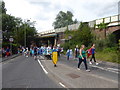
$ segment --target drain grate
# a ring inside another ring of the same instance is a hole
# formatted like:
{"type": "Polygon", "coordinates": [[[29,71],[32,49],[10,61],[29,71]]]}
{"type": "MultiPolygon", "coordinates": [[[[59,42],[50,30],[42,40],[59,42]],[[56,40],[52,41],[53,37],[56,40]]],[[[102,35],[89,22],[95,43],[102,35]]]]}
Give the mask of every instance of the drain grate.
{"type": "Polygon", "coordinates": [[[73,79],[81,77],[80,76],[73,73],[71,73],[69,74],[66,75],[70,77],[73,79]]]}

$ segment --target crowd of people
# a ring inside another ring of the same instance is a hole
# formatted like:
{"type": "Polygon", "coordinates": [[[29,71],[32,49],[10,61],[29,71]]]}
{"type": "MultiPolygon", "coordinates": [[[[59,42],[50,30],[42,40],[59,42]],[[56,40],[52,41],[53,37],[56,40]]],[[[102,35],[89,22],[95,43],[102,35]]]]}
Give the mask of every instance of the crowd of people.
{"type": "MultiPolygon", "coordinates": [[[[26,47],[19,47],[18,49],[18,53],[20,53],[24,55],[26,57],[30,57],[28,56],[34,57],[34,58],[36,61],[38,56],[43,56],[47,59],[52,59],[52,54],[53,52],[57,52],[57,57],[60,57],[61,56],[61,52],[63,52],[63,48],[62,48],[59,46],[53,46],[55,47],[45,45],[45,46],[38,47],[37,45],[31,45],[30,48],[26,47]]],[[[80,70],[80,66],[83,61],[85,66],[86,71],[90,71],[88,68],[87,64],[87,60],[90,55],[91,55],[91,57],[89,61],[89,64],[93,64],[92,62],[92,58],[97,66],[99,64],[96,62],[95,55],[95,44],[93,44],[90,49],[89,49],[85,51],[85,45],[81,45],[81,46],[79,49],[77,44],[75,48],[73,53],[72,48],[68,48],[68,50],[66,52],[67,60],[70,60],[75,59],[73,60],[78,60],[78,68],[76,69],[80,70]]],[[[2,54],[5,58],[6,57],[10,56],[10,50],[8,46],[6,49],[2,48],[2,54]]]]}
{"type": "MultiPolygon", "coordinates": [[[[54,49],[54,47],[45,45],[46,46],[37,47],[39,46],[36,45],[32,46],[30,48],[26,47],[27,48],[23,47],[18,48],[18,53],[23,53],[23,55],[27,57],[31,56],[35,58],[33,59],[37,59],[37,56],[41,56],[39,55],[45,56],[46,59],[51,59],[52,53],[54,49]]],[[[60,48],[59,46],[57,47],[56,48],[56,49],[58,53],[58,57],[60,57],[60,52],[63,52],[63,48],[60,48]]]]}
{"type": "MultiPolygon", "coordinates": [[[[80,66],[83,61],[85,66],[86,71],[90,71],[88,68],[87,64],[87,60],[89,57],[90,55],[91,57],[89,61],[89,64],[93,64],[92,61],[93,58],[96,65],[98,65],[98,62],[96,62],[95,55],[95,44],[93,44],[90,49],[89,49],[85,51],[85,45],[81,45],[80,49],[79,49],[77,44],[74,50],[74,59],[79,59],[77,60],[79,61],[78,64],[78,68],[76,69],[80,70],[80,66]]],[[[68,60],[69,60],[73,59],[73,53],[72,49],[69,49],[69,47],[66,53],[67,59],[68,60]]]]}
{"type": "Polygon", "coordinates": [[[7,57],[11,55],[11,53],[9,47],[5,48],[2,48],[2,57],[7,57]]]}

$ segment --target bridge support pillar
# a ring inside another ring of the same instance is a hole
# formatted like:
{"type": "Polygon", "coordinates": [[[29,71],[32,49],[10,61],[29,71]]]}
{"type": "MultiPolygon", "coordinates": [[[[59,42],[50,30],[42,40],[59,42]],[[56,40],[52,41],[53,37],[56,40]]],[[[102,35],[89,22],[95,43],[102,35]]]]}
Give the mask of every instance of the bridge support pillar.
{"type": "Polygon", "coordinates": [[[55,36],[54,42],[54,46],[58,45],[57,44],[57,38],[55,36]]]}

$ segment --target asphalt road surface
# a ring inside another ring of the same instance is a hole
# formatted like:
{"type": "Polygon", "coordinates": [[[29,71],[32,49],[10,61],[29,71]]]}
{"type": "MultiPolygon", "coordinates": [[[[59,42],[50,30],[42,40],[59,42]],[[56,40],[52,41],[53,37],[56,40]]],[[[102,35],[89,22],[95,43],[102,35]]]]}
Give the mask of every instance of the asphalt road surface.
{"type": "MultiPolygon", "coordinates": [[[[88,63],[88,68],[92,71],[89,73],[91,73],[98,76],[98,77],[102,77],[101,76],[110,80],[114,80],[114,81],[118,82],[118,78],[120,80],[118,76],[118,73],[115,73],[119,71],[114,72],[116,71],[112,72],[112,70],[110,71],[103,68],[105,67],[107,67],[102,64],[99,64],[97,67],[94,63],[94,65],[89,65],[88,63]],[[94,66],[95,66],[95,67],[94,68],[94,66]],[[101,68],[102,68],[102,69],[101,70],[101,68]]],[[[68,60],[63,56],[62,55],[59,59],[59,62],[69,66],[77,69],[78,63],[78,61],[76,60],[68,60]]],[[[82,69],[80,70],[85,70],[85,67],[83,62],[80,67],[82,69]]]]}
{"type": "Polygon", "coordinates": [[[36,59],[36,61],[32,58],[34,57],[29,57],[27,58],[23,56],[18,56],[20,57],[17,57],[11,60],[9,60],[3,63],[2,68],[2,88],[63,88],[52,79],[48,76],[47,76],[40,65],[36,59]]]}

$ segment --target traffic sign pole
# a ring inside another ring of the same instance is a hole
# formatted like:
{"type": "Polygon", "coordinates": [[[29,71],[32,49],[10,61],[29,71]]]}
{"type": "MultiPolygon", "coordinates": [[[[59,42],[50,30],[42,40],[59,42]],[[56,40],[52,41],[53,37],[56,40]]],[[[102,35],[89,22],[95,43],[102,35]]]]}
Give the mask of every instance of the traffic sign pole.
{"type": "Polygon", "coordinates": [[[14,39],[13,38],[9,38],[10,44],[10,48],[11,54],[12,56],[12,43],[14,39]]]}

